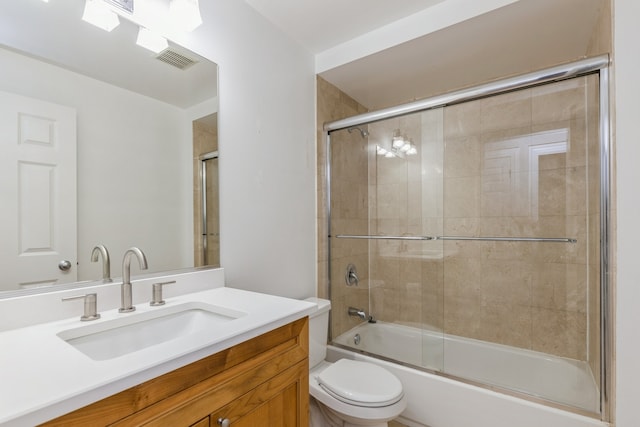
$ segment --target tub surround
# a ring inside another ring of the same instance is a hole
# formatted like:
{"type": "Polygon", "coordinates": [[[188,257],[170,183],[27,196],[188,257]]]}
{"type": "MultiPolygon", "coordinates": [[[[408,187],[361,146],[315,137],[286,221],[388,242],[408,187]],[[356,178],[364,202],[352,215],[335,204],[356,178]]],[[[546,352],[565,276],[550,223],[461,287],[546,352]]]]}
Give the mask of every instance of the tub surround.
{"type": "Polygon", "coordinates": [[[420,328],[379,321],[375,323],[364,323],[335,338],[334,344],[399,361],[407,364],[490,385],[531,394],[541,399],[576,408],[596,414],[600,405],[598,388],[587,362],[569,359],[534,351],[456,336],[435,331],[426,331],[420,328]],[[357,345],[353,345],[356,334],[359,338],[357,345]]]}
{"type": "Polygon", "coordinates": [[[120,317],[140,315],[158,308],[149,306],[152,284],[166,279],[157,277],[133,282],[135,313],[118,314],[119,284],[34,295],[0,300],[0,310],[3,314],[2,324],[4,331],[0,333],[0,347],[4,349],[0,354],[0,395],[4,396],[0,404],[0,425],[34,425],[67,413],[226,349],[308,315],[315,306],[311,303],[224,287],[223,269],[207,269],[171,276],[177,283],[166,287],[166,307],[195,301],[224,307],[248,314],[213,327],[206,333],[195,333],[118,357],[100,361],[92,360],[58,337],[59,332],[120,317]],[[61,297],[96,291],[98,294],[98,310],[103,318],[90,322],[80,322],[82,305],[60,301],[61,297]],[[43,310],[49,311],[46,316],[39,316],[35,321],[21,320],[43,310]],[[4,316],[19,316],[21,321],[15,320],[5,326],[4,316]]]}
{"type": "Polygon", "coordinates": [[[401,415],[398,421],[409,426],[417,426],[458,427],[462,426],[485,427],[538,427],[542,426],[565,427],[606,427],[610,425],[596,419],[510,396],[487,389],[478,387],[441,376],[427,373],[332,346],[328,346],[327,361],[334,361],[341,358],[347,358],[375,363],[387,369],[401,380],[407,397],[407,408],[401,415]]]}

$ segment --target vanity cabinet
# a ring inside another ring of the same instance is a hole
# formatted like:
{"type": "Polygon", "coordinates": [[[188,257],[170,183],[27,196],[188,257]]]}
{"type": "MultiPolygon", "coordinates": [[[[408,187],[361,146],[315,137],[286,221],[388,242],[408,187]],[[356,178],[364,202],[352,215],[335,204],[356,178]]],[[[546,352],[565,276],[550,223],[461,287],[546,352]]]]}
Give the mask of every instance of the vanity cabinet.
{"type": "Polygon", "coordinates": [[[308,318],[301,319],[161,376],[43,424],[47,426],[172,426],[215,427],[226,424],[232,427],[248,426],[253,427],[308,426],[308,318]]]}

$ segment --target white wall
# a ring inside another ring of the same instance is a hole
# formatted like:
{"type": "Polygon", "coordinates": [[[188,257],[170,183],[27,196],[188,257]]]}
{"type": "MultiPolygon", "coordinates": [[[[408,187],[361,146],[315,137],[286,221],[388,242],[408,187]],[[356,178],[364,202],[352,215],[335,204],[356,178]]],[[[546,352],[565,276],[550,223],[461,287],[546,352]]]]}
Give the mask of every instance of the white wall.
{"type": "MultiPolygon", "coordinates": [[[[0,89],[72,107],[77,110],[78,272],[78,280],[97,279],[102,275],[101,263],[90,263],[91,248],[98,243],[106,245],[112,257],[112,276],[120,276],[122,255],[130,246],[138,246],[147,254],[150,270],[159,271],[193,266],[191,130],[185,111],[160,102],[6,50],[0,50],[0,89]]],[[[136,275],[137,265],[132,270],[136,275]]]]}
{"type": "Polygon", "coordinates": [[[640,28],[637,21],[640,16],[640,3],[636,0],[614,0],[614,59],[615,97],[615,130],[617,169],[617,205],[616,209],[617,227],[617,246],[616,335],[616,427],[635,427],[640,425],[639,389],[640,383],[640,231],[640,194],[637,187],[640,182],[640,169],[637,164],[640,159],[640,130],[638,126],[640,115],[640,80],[638,76],[640,69],[640,58],[637,42],[640,38],[640,28]]]}
{"type": "Polygon", "coordinates": [[[241,288],[297,298],[316,295],[315,172],[315,77],[313,56],[282,33],[241,0],[209,0],[199,2],[204,24],[192,33],[185,35],[170,35],[173,39],[219,65],[219,150],[221,238],[221,259],[228,285],[241,288]]]}

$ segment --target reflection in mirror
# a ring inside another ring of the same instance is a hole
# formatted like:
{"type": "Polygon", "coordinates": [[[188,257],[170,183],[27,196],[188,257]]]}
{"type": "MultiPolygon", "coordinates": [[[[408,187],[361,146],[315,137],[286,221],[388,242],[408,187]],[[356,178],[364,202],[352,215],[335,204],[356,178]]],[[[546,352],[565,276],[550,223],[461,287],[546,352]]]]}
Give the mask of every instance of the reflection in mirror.
{"type": "Polygon", "coordinates": [[[141,247],[147,255],[151,273],[203,265],[205,260],[194,256],[202,244],[193,236],[199,212],[194,210],[195,196],[200,190],[194,186],[193,176],[200,174],[192,161],[199,134],[207,134],[217,148],[217,65],[171,42],[166,51],[155,54],[135,44],[138,26],[124,19],[109,33],[82,21],[84,1],[49,2],[22,1],[3,3],[0,9],[0,172],[0,272],[0,297],[18,289],[34,288],[48,290],[65,283],[102,280],[102,264],[91,262],[91,249],[101,243],[111,254],[112,277],[119,277],[123,253],[131,246],[141,247]],[[194,62],[182,70],[160,59],[169,52],[194,62]]]}
{"type": "Polygon", "coordinates": [[[217,114],[213,114],[193,122],[194,146],[194,240],[194,257],[196,266],[220,266],[219,243],[218,170],[217,114]]]}

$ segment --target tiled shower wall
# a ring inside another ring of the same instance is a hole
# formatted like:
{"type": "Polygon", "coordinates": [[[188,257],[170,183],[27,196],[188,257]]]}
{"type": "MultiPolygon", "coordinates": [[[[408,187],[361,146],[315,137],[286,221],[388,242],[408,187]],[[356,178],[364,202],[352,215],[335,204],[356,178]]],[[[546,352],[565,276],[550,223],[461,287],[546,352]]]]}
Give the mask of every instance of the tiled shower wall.
{"type": "Polygon", "coordinates": [[[569,237],[578,239],[576,243],[482,242],[445,242],[444,281],[444,328],[447,333],[530,349],[581,360],[588,360],[588,316],[598,319],[598,311],[588,302],[597,299],[596,287],[588,284],[597,284],[598,248],[597,218],[589,214],[591,208],[597,209],[598,188],[597,77],[576,79],[445,108],[444,235],[550,237],[569,237]],[[587,146],[596,148],[595,152],[587,150],[587,146]]]}
{"type": "MultiPolygon", "coordinates": [[[[368,229],[367,202],[367,138],[363,138],[358,131],[351,132],[344,131],[334,134],[334,145],[343,147],[344,151],[334,149],[334,158],[340,159],[333,167],[333,174],[336,178],[332,181],[333,200],[341,200],[340,206],[335,206],[333,213],[336,217],[333,226],[348,225],[355,232],[368,229]]],[[[332,331],[335,336],[358,324],[359,320],[347,316],[347,308],[351,306],[368,310],[368,243],[364,241],[338,240],[331,239],[335,245],[331,248],[332,266],[331,291],[332,309],[331,313],[332,331]],[[344,273],[349,262],[356,265],[359,278],[359,286],[346,287],[344,273]]],[[[366,112],[365,108],[322,78],[317,77],[317,124],[318,216],[318,297],[328,298],[328,259],[327,196],[326,166],[327,152],[322,126],[326,123],[366,112]]]]}
{"type": "MultiPolygon", "coordinates": [[[[356,234],[544,237],[576,237],[577,243],[441,241],[420,242],[332,239],[332,289],[334,305],[334,336],[358,322],[345,317],[347,305],[368,307],[377,319],[498,343],[589,361],[597,379],[599,362],[599,227],[598,185],[599,179],[597,77],[590,76],[370,124],[368,138],[344,131],[332,133],[332,226],[332,233],[356,234]],[[388,145],[396,128],[414,140],[419,154],[391,159],[375,155],[375,145],[388,145]],[[358,290],[344,286],[344,268],[348,262],[356,263],[361,280],[358,290]]],[[[326,241],[324,230],[318,241],[326,241]]],[[[333,94],[334,102],[344,96],[333,94]]]]}

